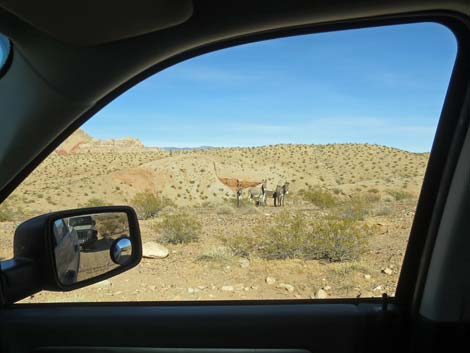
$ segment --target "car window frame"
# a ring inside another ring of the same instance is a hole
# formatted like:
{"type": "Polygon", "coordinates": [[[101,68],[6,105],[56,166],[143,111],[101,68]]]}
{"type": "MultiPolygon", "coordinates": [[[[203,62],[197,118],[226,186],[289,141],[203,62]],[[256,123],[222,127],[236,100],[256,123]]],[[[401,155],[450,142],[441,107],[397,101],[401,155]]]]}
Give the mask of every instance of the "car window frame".
{"type": "MultiPolygon", "coordinates": [[[[6,198],[55,148],[84,123],[119,96],[146,79],[169,67],[200,55],[235,46],[271,39],[300,35],[366,28],[380,26],[432,22],[445,26],[454,34],[457,41],[457,51],[454,65],[432,149],[418,201],[418,205],[412,226],[395,296],[380,298],[336,298],[324,299],[246,300],[182,301],[175,302],[169,301],[108,302],[86,303],[55,303],[47,305],[171,305],[237,305],[325,303],[387,303],[418,307],[437,230],[444,206],[445,199],[469,124],[468,120],[460,121],[459,112],[465,100],[464,88],[470,74],[465,61],[470,61],[470,48],[469,37],[465,36],[469,31],[470,23],[468,18],[458,13],[447,11],[422,11],[422,12],[339,21],[331,23],[297,26],[250,34],[228,39],[181,52],[148,68],[119,86],[99,100],[93,107],[81,115],[39,154],[37,158],[25,167],[12,182],[0,191],[0,200],[6,198]]],[[[41,303],[14,305],[44,305],[41,303]]]]}

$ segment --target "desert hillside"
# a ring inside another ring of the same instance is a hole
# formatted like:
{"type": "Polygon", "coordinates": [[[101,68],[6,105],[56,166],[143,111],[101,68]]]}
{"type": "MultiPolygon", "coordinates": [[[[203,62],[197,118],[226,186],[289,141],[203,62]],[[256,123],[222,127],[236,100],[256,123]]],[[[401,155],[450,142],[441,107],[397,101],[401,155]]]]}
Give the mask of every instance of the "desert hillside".
{"type": "Polygon", "coordinates": [[[238,180],[245,185],[254,185],[266,178],[268,191],[274,189],[278,184],[289,183],[291,193],[314,186],[333,190],[344,195],[351,195],[372,188],[376,189],[387,198],[386,189],[400,189],[417,195],[429,155],[422,153],[413,153],[384,146],[364,144],[297,145],[291,144],[244,148],[217,148],[167,151],[155,148],[146,148],[136,139],[99,140],[91,137],[79,129],[37,168],[10,198],[27,212],[40,213],[58,209],[76,207],[94,198],[104,199],[111,204],[127,204],[136,193],[144,191],[156,192],[171,199],[179,206],[199,206],[211,203],[221,204],[236,196],[231,180],[238,180]]]}

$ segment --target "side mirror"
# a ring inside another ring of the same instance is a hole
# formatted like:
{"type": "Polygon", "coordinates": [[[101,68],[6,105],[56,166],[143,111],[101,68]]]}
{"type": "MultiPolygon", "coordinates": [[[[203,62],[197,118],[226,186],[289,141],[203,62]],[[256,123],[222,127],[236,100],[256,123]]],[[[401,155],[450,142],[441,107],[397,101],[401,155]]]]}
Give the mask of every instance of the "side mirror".
{"type": "Polygon", "coordinates": [[[142,250],[138,220],[135,211],[129,206],[110,206],[61,211],[39,216],[20,224],[16,230],[14,240],[14,259],[0,262],[5,286],[3,297],[4,303],[12,303],[42,290],[67,291],[83,287],[116,275],[136,266],[141,260],[142,250]]]}

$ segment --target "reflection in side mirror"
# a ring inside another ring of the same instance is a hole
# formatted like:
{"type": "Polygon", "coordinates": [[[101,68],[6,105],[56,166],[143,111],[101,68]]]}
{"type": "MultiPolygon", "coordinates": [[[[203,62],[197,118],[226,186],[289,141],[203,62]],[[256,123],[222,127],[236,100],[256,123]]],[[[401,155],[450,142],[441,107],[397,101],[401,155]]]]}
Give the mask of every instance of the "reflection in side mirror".
{"type": "Polygon", "coordinates": [[[17,227],[14,238],[14,255],[12,259],[0,261],[0,267],[4,280],[3,294],[5,303],[13,303],[42,290],[59,291],[71,291],[101,281],[133,268],[141,261],[142,249],[138,219],[133,208],[126,206],[105,206],[54,212],[38,216],[24,222],[17,227]]]}
{"type": "Polygon", "coordinates": [[[129,237],[130,231],[127,214],[122,212],[109,212],[107,213],[87,214],[73,217],[61,218],[55,220],[52,225],[52,238],[57,277],[61,284],[67,286],[82,281],[99,276],[129,262],[132,256],[132,243],[129,237]]]}
{"type": "Polygon", "coordinates": [[[110,254],[111,258],[116,264],[120,265],[124,265],[131,260],[132,250],[132,244],[130,239],[126,237],[122,237],[124,238],[117,239],[112,245],[110,250],[110,254]]]}

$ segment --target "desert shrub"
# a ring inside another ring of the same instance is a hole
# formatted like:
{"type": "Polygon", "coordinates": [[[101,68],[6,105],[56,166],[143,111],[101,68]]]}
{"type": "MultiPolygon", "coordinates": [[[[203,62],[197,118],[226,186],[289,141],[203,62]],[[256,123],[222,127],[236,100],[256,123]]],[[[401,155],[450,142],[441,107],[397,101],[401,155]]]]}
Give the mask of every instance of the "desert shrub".
{"type": "Polygon", "coordinates": [[[308,260],[315,259],[321,259],[333,262],[355,260],[367,249],[367,239],[370,232],[368,227],[350,219],[334,217],[328,217],[320,219],[308,219],[301,214],[294,215],[287,213],[282,213],[275,217],[273,225],[266,227],[259,227],[256,236],[250,235],[241,235],[225,238],[226,245],[238,256],[248,256],[253,253],[264,259],[304,259],[308,260]]]}
{"type": "Polygon", "coordinates": [[[204,202],[200,203],[200,207],[205,208],[211,208],[211,209],[216,207],[217,205],[209,201],[202,201],[204,202]]]}
{"type": "Polygon", "coordinates": [[[231,251],[233,255],[243,257],[248,257],[253,254],[253,255],[257,254],[258,247],[263,241],[263,234],[259,234],[255,235],[251,234],[241,234],[229,236],[224,237],[221,239],[224,243],[231,251]]]}
{"type": "Polygon", "coordinates": [[[376,194],[365,193],[365,194],[354,195],[354,196],[338,205],[338,207],[334,209],[332,213],[335,217],[357,221],[363,220],[366,216],[370,214],[373,203],[380,201],[380,196],[376,194]]]}
{"type": "Polygon", "coordinates": [[[333,215],[338,218],[351,220],[354,221],[358,221],[363,220],[365,216],[369,215],[369,206],[361,200],[357,199],[351,199],[350,201],[344,202],[341,206],[334,210],[333,215]]]}
{"type": "Polygon", "coordinates": [[[316,258],[325,259],[332,262],[341,261],[349,261],[358,259],[367,249],[368,241],[368,237],[371,231],[367,225],[362,225],[352,220],[332,217],[317,221],[314,228],[314,236],[315,240],[313,245],[316,250],[316,258]]]}
{"type": "Polygon", "coordinates": [[[179,214],[172,214],[163,216],[160,222],[153,224],[153,229],[159,232],[160,236],[159,240],[164,243],[178,244],[194,242],[197,241],[202,230],[202,224],[193,216],[186,213],[181,213],[179,214]]]}
{"type": "Polygon", "coordinates": [[[300,190],[299,193],[303,200],[312,203],[317,206],[323,208],[329,208],[335,206],[337,203],[337,198],[329,191],[314,187],[307,190],[300,190]]]}
{"type": "Polygon", "coordinates": [[[13,209],[9,207],[10,206],[5,203],[4,203],[0,205],[0,222],[11,221],[13,221],[15,218],[15,213],[13,209]]]}
{"type": "Polygon", "coordinates": [[[26,216],[27,216],[22,208],[19,207],[15,208],[13,207],[8,203],[5,202],[0,205],[0,222],[25,220],[26,216]]]}
{"type": "Polygon", "coordinates": [[[369,203],[374,203],[380,201],[380,195],[376,194],[377,193],[372,193],[368,192],[368,193],[363,194],[359,196],[362,199],[366,202],[369,203]]]}
{"type": "Polygon", "coordinates": [[[110,204],[103,200],[98,198],[92,198],[80,206],[85,207],[97,207],[110,205],[110,204]]]}
{"type": "Polygon", "coordinates": [[[398,201],[411,198],[414,196],[412,194],[406,191],[398,190],[386,190],[387,193],[391,196],[397,201],[398,201]]]}
{"type": "Polygon", "coordinates": [[[139,218],[142,219],[148,219],[155,216],[164,208],[168,206],[175,207],[175,204],[169,198],[146,191],[146,192],[137,193],[131,201],[131,204],[135,209],[139,218]]]}
{"type": "MultiPolygon", "coordinates": [[[[337,188],[335,188],[332,190],[335,195],[339,195],[341,193],[341,189],[337,188]]],[[[340,184],[340,182],[337,182],[337,184],[340,184]]]]}

